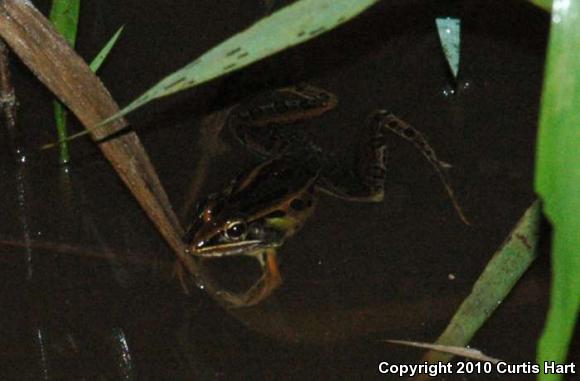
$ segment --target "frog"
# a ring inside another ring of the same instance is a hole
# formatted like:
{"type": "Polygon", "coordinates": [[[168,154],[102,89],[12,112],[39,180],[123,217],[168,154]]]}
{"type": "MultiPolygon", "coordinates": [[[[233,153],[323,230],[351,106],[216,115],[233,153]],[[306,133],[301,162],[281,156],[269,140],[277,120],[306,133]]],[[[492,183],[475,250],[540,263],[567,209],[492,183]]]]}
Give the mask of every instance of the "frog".
{"type": "Polygon", "coordinates": [[[350,202],[364,202],[377,203],[384,200],[388,136],[394,134],[413,145],[431,165],[445,188],[459,217],[464,223],[469,224],[456,198],[446,174],[449,164],[440,160],[423,134],[388,110],[376,110],[367,118],[355,166],[344,166],[333,153],[323,149],[295,126],[324,114],[337,107],[338,99],[332,92],[307,84],[301,84],[271,91],[235,105],[226,111],[222,132],[228,133],[243,147],[259,159],[259,164],[241,173],[222,191],[208,196],[198,203],[190,226],[184,238],[190,256],[203,260],[222,258],[228,256],[247,256],[258,260],[263,275],[245,292],[237,295],[223,290],[221,295],[231,307],[244,307],[256,305],[271,295],[283,283],[279,267],[278,252],[287,240],[301,230],[314,211],[319,197],[324,194],[350,202]]]}

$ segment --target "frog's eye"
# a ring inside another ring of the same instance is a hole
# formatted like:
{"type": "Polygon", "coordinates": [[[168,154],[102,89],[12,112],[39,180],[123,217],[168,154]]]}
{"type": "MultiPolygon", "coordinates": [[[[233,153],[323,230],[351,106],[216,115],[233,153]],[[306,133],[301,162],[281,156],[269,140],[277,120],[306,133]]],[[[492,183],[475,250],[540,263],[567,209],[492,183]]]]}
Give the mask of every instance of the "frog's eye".
{"type": "Polygon", "coordinates": [[[244,221],[238,220],[233,221],[229,221],[227,225],[225,231],[225,237],[230,240],[235,241],[239,240],[244,239],[247,233],[247,225],[244,221]]]}

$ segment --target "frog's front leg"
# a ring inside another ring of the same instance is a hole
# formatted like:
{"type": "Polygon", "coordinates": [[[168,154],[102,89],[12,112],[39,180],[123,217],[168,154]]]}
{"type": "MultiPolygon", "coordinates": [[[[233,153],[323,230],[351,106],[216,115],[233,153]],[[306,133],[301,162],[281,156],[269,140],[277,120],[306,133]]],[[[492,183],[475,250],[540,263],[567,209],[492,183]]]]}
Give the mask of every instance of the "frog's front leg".
{"type": "Polygon", "coordinates": [[[228,303],[230,307],[235,308],[248,307],[258,304],[272,294],[282,283],[282,278],[279,271],[276,248],[267,248],[261,253],[255,256],[260,264],[263,274],[248,290],[240,294],[227,291],[222,291],[218,292],[219,297],[228,303]]]}

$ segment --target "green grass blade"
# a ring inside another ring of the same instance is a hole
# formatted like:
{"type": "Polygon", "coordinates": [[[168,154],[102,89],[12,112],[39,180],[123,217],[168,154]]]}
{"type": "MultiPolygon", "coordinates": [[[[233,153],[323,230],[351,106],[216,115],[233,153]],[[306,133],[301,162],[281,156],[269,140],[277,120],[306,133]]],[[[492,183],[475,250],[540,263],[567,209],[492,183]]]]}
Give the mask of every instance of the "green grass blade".
{"type": "MultiPolygon", "coordinates": [[[[70,45],[74,47],[76,39],[80,6],[80,0],[53,0],[49,18],[52,21],[56,28],[70,45]]],[[[66,142],[67,135],[66,122],[66,110],[60,102],[54,100],[54,111],[57,134],[60,142],[59,149],[59,162],[64,165],[70,161],[70,155],[68,146],[66,142]]]]}
{"type": "MultiPolygon", "coordinates": [[[[580,1],[554,1],[547,58],[540,120],[535,187],[543,199],[545,212],[553,227],[552,256],[552,283],[550,307],[546,324],[538,348],[538,362],[551,361],[562,364],[566,359],[568,346],[573,336],[580,308],[580,127],[580,1]]],[[[554,375],[541,375],[540,380],[559,380],[562,376],[554,375]]]]}
{"type": "Polygon", "coordinates": [[[435,21],[441,45],[447,62],[455,80],[458,74],[460,58],[461,21],[457,18],[444,17],[446,18],[437,18],[435,21]]]}
{"type": "MultiPolygon", "coordinates": [[[[541,211],[540,204],[537,200],[528,209],[504,243],[488,264],[474,285],[471,293],[463,302],[444,331],[438,339],[435,344],[465,347],[479,329],[505,298],[536,257],[541,211]]],[[[434,363],[438,361],[446,362],[454,356],[446,353],[431,351],[423,358],[427,361],[434,363]]]]}
{"type": "Polygon", "coordinates": [[[92,61],[89,66],[93,72],[97,72],[100,67],[111,51],[124,29],[124,26],[121,26],[117,31],[110,39],[97,55],[95,57],[92,61]]]}
{"type": "Polygon", "coordinates": [[[244,31],[224,41],[181,69],[169,75],[147,91],[107,121],[120,117],[140,107],[154,99],[166,96],[185,89],[193,87],[248,65],[285,49],[313,38],[353,18],[379,0],[300,0],[260,20],[244,31]]]}
{"type": "Polygon", "coordinates": [[[80,6],[80,0],[53,0],[49,18],[59,32],[71,46],[75,45],[77,32],[80,6]]]}
{"type": "Polygon", "coordinates": [[[551,11],[552,5],[552,0],[529,0],[530,2],[539,7],[549,12],[551,11]]]}

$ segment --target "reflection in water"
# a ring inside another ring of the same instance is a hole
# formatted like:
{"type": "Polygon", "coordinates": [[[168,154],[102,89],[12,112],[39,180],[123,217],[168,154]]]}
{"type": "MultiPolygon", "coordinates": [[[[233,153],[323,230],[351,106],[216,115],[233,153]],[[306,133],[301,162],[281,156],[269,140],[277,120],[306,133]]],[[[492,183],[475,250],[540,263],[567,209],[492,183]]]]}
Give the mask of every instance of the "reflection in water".
{"type": "Polygon", "coordinates": [[[138,266],[142,266],[151,269],[155,269],[155,274],[158,274],[160,279],[168,279],[172,278],[173,268],[174,262],[167,260],[151,259],[151,255],[141,252],[134,256],[128,256],[124,254],[127,252],[110,249],[104,250],[100,247],[89,246],[82,244],[71,244],[39,240],[37,239],[26,242],[21,240],[5,239],[0,239],[0,247],[5,247],[20,248],[26,250],[57,254],[66,256],[69,255],[85,258],[100,259],[106,260],[115,265],[138,266]]]}
{"type": "Polygon", "coordinates": [[[118,370],[119,380],[124,381],[130,381],[136,379],[136,373],[131,353],[125,333],[121,328],[115,327],[111,329],[109,337],[111,348],[111,352],[113,353],[113,357],[117,359],[116,363],[118,370]]]}
{"type": "Polygon", "coordinates": [[[199,200],[203,184],[206,182],[211,162],[217,158],[226,151],[226,147],[220,138],[220,134],[223,129],[230,112],[230,110],[222,110],[209,115],[203,118],[201,122],[199,134],[199,140],[197,144],[197,151],[201,153],[197,160],[194,168],[191,183],[186,189],[184,206],[179,214],[183,222],[186,221],[190,215],[194,204],[199,200]]]}
{"type": "MultiPolygon", "coordinates": [[[[131,256],[130,252],[140,240],[134,236],[140,230],[128,222],[125,213],[114,219],[103,220],[98,206],[91,202],[96,194],[84,192],[83,179],[73,170],[54,169],[43,173],[46,177],[40,176],[38,163],[27,168],[26,160],[19,160],[18,164],[9,168],[13,181],[4,182],[4,193],[15,193],[17,223],[12,228],[9,221],[2,221],[2,233],[0,237],[0,248],[3,260],[9,263],[25,259],[26,276],[8,273],[7,282],[13,277],[19,288],[12,288],[19,307],[2,316],[0,327],[9,327],[12,320],[25,332],[19,334],[20,340],[15,343],[2,334],[4,342],[15,347],[34,348],[26,361],[33,365],[25,369],[32,379],[93,378],[127,380],[135,379],[135,368],[125,331],[107,316],[96,313],[95,304],[106,302],[100,297],[95,298],[91,284],[97,276],[111,279],[110,293],[117,287],[126,288],[131,286],[127,279],[134,276],[134,269],[146,269],[149,274],[163,275],[156,280],[170,279],[173,262],[168,260],[158,261],[152,254],[140,251],[131,256]],[[31,234],[41,226],[46,240],[34,239],[31,234]],[[110,264],[109,270],[98,263],[104,260],[110,264]],[[115,245],[127,250],[114,249],[115,245]],[[32,205],[41,205],[32,210],[32,205]],[[93,246],[87,242],[97,242],[93,246]],[[84,242],[77,245],[74,241],[84,242]],[[21,236],[16,239],[9,236],[21,236]]],[[[0,372],[1,379],[14,379],[21,370],[17,367],[8,373],[0,372]]]]}
{"type": "Polygon", "coordinates": [[[39,365],[43,380],[49,380],[50,378],[49,366],[47,356],[47,350],[45,346],[44,336],[42,328],[37,328],[37,345],[39,350],[40,358],[40,363],[39,365]]]}
{"type": "Polygon", "coordinates": [[[28,221],[29,212],[28,209],[26,184],[28,184],[27,180],[26,157],[24,153],[20,150],[17,149],[15,178],[16,190],[19,213],[18,220],[20,225],[25,252],[26,272],[26,279],[30,281],[33,274],[33,254],[30,246],[31,238],[30,229],[28,221]]]}

